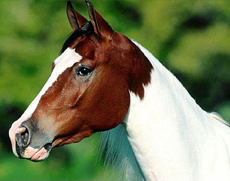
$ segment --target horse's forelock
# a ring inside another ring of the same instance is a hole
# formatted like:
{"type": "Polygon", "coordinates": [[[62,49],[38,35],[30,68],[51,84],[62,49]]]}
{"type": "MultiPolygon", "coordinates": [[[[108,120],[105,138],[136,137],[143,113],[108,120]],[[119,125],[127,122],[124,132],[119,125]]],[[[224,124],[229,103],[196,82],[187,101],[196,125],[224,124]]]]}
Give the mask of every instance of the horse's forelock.
{"type": "Polygon", "coordinates": [[[73,42],[78,38],[86,34],[92,33],[93,31],[92,23],[89,21],[87,22],[80,28],[72,32],[68,38],[67,38],[62,47],[61,52],[62,53],[69,47],[70,47],[73,42]]]}

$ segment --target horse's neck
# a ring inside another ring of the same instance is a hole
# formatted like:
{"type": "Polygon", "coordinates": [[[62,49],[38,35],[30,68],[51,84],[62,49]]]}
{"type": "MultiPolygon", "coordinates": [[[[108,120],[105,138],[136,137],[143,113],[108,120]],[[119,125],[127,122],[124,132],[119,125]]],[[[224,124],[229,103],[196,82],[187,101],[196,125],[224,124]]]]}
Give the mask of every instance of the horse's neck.
{"type": "Polygon", "coordinates": [[[185,150],[189,145],[182,140],[189,140],[194,141],[193,138],[184,138],[190,136],[188,132],[197,131],[199,123],[193,123],[187,121],[189,117],[193,119],[188,121],[196,121],[206,115],[196,104],[194,100],[189,95],[177,79],[154,58],[151,54],[141,47],[140,47],[150,61],[153,65],[154,69],[151,75],[151,84],[145,87],[145,95],[143,100],[141,100],[133,94],[131,92],[131,105],[128,119],[126,121],[126,127],[128,134],[128,140],[130,141],[136,157],[146,179],[151,180],[158,177],[160,172],[166,176],[167,169],[170,172],[174,172],[178,169],[184,169],[185,164],[188,160],[185,150]]]}
{"type": "MultiPolygon", "coordinates": [[[[200,170],[204,170],[202,167],[206,165],[206,161],[211,158],[210,154],[214,154],[209,149],[215,149],[215,136],[216,132],[215,127],[218,121],[213,121],[212,116],[200,108],[177,79],[165,68],[145,49],[139,45],[138,45],[153,65],[154,69],[151,76],[151,84],[145,87],[145,95],[142,101],[138,97],[131,93],[131,104],[128,118],[125,120],[126,124],[126,129],[128,134],[128,138],[141,169],[146,180],[176,180],[193,180],[201,177],[200,170]]],[[[221,122],[220,126],[226,127],[221,122]]]]}
{"type": "MultiPolygon", "coordinates": [[[[201,177],[200,171],[204,165],[210,166],[206,162],[208,163],[209,159],[213,157],[211,150],[215,148],[215,139],[213,136],[215,132],[213,124],[217,124],[218,121],[213,121],[212,116],[201,109],[191,97],[178,80],[166,69],[144,48],[138,45],[143,52],[153,65],[154,69],[151,74],[151,83],[145,87],[145,92],[144,99],[140,100],[135,94],[131,93],[131,102],[129,112],[123,124],[114,129],[102,134],[104,139],[102,147],[107,149],[106,158],[109,162],[116,165],[124,171],[128,180],[134,180],[131,176],[136,175],[137,180],[143,179],[150,180],[196,180],[201,177]]],[[[225,126],[221,123],[220,127],[225,126]]]]}

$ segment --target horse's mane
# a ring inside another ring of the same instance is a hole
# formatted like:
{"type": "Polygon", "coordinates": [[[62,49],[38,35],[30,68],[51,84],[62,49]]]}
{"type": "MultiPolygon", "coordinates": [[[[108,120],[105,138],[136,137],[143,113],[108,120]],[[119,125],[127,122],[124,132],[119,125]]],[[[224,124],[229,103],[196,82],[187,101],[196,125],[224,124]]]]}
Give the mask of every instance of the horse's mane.
{"type": "Polygon", "coordinates": [[[101,135],[101,142],[100,147],[101,153],[100,157],[104,156],[105,162],[105,168],[107,169],[110,164],[112,167],[112,174],[116,175],[115,174],[114,172],[118,167],[119,175],[120,179],[125,178],[125,179],[130,181],[137,180],[145,180],[143,175],[130,144],[127,137],[128,136],[124,126],[121,124],[118,126],[108,131],[102,132],[101,135]]]}

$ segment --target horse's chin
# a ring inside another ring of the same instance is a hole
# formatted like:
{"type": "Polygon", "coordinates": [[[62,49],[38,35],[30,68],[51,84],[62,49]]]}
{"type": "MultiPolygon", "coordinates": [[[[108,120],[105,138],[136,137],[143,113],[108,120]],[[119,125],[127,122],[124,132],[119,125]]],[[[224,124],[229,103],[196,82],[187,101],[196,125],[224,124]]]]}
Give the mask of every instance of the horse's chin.
{"type": "Polygon", "coordinates": [[[32,161],[37,162],[45,160],[49,155],[49,154],[51,150],[52,149],[47,150],[47,149],[44,148],[46,147],[43,147],[35,153],[30,159],[32,161]]]}

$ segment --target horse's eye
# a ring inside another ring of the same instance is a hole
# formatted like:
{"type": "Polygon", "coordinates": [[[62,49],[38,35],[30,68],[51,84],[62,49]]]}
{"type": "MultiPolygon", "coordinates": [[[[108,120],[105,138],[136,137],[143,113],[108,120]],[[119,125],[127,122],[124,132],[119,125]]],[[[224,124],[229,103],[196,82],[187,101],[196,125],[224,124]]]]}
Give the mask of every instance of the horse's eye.
{"type": "Polygon", "coordinates": [[[81,66],[77,68],[76,67],[75,71],[78,76],[87,76],[91,74],[92,70],[90,68],[83,66],[81,66]]]}

